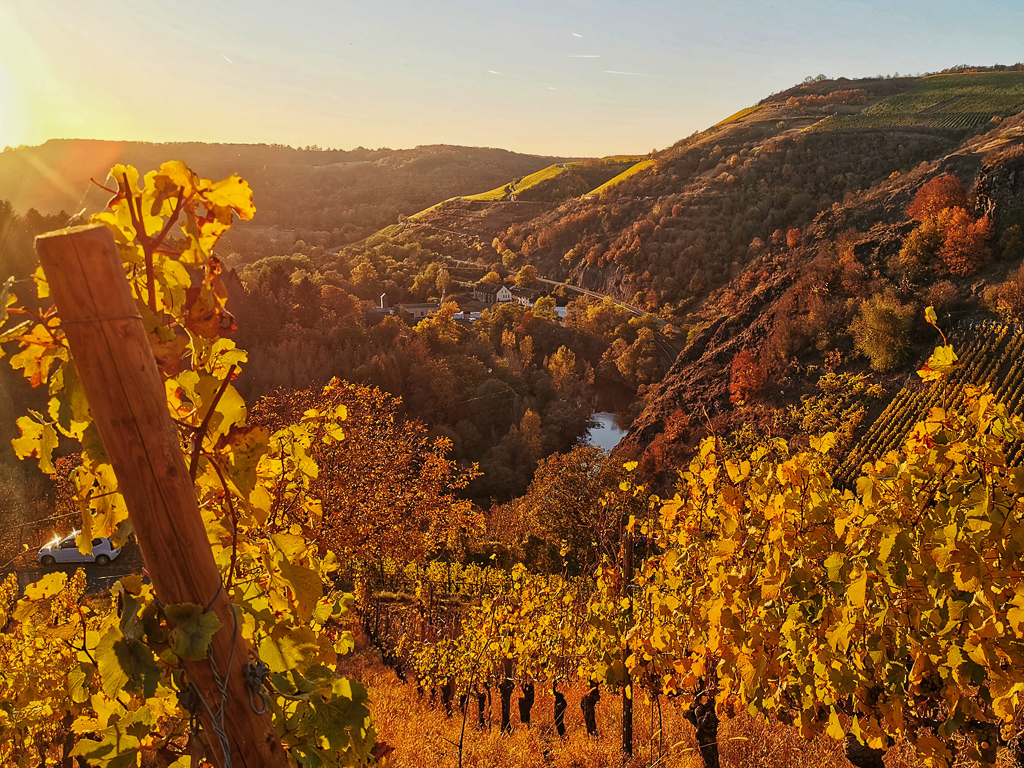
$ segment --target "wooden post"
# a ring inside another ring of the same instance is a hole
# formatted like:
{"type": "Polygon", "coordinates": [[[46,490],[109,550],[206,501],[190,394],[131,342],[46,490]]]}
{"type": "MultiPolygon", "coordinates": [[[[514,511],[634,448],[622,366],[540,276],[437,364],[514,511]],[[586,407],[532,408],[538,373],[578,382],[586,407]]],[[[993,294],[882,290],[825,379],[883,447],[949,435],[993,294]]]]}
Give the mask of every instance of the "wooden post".
{"type": "Polygon", "coordinates": [[[251,707],[244,670],[250,654],[238,629],[230,600],[223,589],[174,424],[169,415],[163,380],[158,370],[113,237],[104,226],[84,226],[49,233],[36,238],[36,248],[95,422],[114,470],[158,598],[166,605],[185,603],[206,606],[219,617],[222,627],[213,637],[206,660],[184,663],[187,675],[209,707],[198,705],[216,765],[253,768],[288,765],[269,714],[257,715],[251,707]],[[230,755],[225,755],[217,730],[224,732],[230,755]],[[217,677],[224,681],[226,694],[222,693],[217,677]],[[223,705],[223,719],[214,716],[223,705]]]}
{"type": "MultiPolygon", "coordinates": [[[[622,691],[622,751],[631,758],[633,754],[633,710],[632,679],[628,667],[626,667],[624,684],[622,691]]],[[[627,627],[631,626],[633,620],[632,589],[634,577],[633,548],[632,534],[626,529],[623,533],[622,547],[623,551],[623,574],[624,592],[629,602],[627,610],[627,627]]],[[[624,650],[624,654],[628,654],[628,642],[624,650]]],[[[627,659],[623,658],[624,666],[627,659]]]]}

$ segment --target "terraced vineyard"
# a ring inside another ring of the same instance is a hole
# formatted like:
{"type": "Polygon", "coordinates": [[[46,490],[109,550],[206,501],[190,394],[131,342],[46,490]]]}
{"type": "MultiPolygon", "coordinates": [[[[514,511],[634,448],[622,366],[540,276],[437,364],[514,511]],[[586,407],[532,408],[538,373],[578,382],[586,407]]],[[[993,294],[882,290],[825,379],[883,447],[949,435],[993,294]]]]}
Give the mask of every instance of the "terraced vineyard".
{"type": "Polygon", "coordinates": [[[825,118],[812,126],[815,131],[908,128],[938,128],[956,130],[970,130],[990,122],[994,116],[1005,117],[1024,111],[1024,72],[986,72],[942,75],[921,78],[908,91],[885,99],[868,107],[858,114],[845,116],[836,115],[825,118]]]}
{"type": "MultiPolygon", "coordinates": [[[[984,322],[958,328],[949,338],[959,357],[960,376],[928,384],[912,377],[852,448],[836,472],[837,480],[850,483],[865,462],[873,461],[898,448],[914,424],[926,417],[932,408],[958,406],[963,402],[965,386],[990,385],[998,402],[1005,404],[1013,414],[1024,415],[1024,328],[993,322],[984,322]]],[[[1018,440],[1009,448],[1008,457],[1012,464],[1019,464],[1024,458],[1024,441],[1018,440]]]]}
{"type": "Polygon", "coordinates": [[[642,163],[646,158],[638,156],[613,156],[602,159],[555,164],[498,188],[474,195],[463,197],[467,200],[488,202],[511,199],[529,200],[542,199],[553,196],[558,199],[585,194],[619,177],[642,163]],[[559,185],[562,176],[572,176],[571,181],[566,185],[559,185]]]}

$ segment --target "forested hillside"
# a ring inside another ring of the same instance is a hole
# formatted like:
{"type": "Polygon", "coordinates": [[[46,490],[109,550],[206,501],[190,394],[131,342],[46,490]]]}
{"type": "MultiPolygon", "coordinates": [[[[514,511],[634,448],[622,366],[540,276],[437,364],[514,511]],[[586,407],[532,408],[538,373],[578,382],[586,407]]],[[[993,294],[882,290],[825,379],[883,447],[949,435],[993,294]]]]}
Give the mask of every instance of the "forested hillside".
{"type": "Polygon", "coordinates": [[[298,149],[281,145],[161,144],[83,140],[53,140],[37,147],[9,148],[0,153],[0,200],[7,200],[19,214],[34,209],[45,214],[99,210],[109,196],[89,181],[91,177],[103,183],[112,164],[121,162],[141,168],[156,168],[169,157],[179,158],[216,176],[239,173],[258,189],[259,225],[234,235],[224,255],[233,250],[250,259],[282,253],[300,241],[312,246],[331,247],[357,240],[399,219],[456,195],[474,194],[539,170],[563,159],[518,154],[504,150],[437,145],[400,150],[358,148],[350,151],[310,147],[298,149]]]}

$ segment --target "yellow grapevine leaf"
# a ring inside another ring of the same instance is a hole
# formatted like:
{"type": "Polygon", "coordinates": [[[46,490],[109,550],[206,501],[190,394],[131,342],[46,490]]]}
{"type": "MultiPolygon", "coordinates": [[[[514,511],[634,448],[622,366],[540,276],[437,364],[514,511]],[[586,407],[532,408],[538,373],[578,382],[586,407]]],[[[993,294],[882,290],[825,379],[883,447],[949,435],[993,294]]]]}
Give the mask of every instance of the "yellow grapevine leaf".
{"type": "Polygon", "coordinates": [[[834,708],[830,710],[829,723],[826,731],[827,735],[837,740],[844,740],[845,734],[839,715],[834,708]]]}
{"type": "Polygon", "coordinates": [[[61,592],[64,588],[68,578],[64,572],[55,572],[46,575],[39,580],[29,585],[25,589],[24,598],[31,601],[35,601],[48,599],[61,592]]]}
{"type": "Polygon", "coordinates": [[[928,323],[936,326],[938,321],[936,312],[933,306],[928,306],[925,310],[925,316],[928,323]]]}
{"type": "Polygon", "coordinates": [[[822,454],[827,454],[835,447],[837,440],[837,435],[833,432],[829,432],[819,438],[813,435],[809,438],[809,442],[812,449],[822,454]]]}
{"type": "Polygon", "coordinates": [[[866,603],[866,590],[868,578],[868,574],[865,570],[859,577],[852,582],[848,590],[847,594],[851,604],[857,608],[863,608],[866,603]]]}
{"type": "Polygon", "coordinates": [[[918,370],[918,375],[925,381],[934,381],[940,379],[951,372],[955,369],[955,364],[958,358],[951,345],[944,345],[936,348],[928,360],[923,368],[918,370]]]}
{"type": "Polygon", "coordinates": [[[17,418],[17,424],[22,435],[12,440],[12,446],[19,459],[35,456],[39,457],[39,468],[45,474],[54,474],[56,470],[52,463],[52,453],[57,448],[58,442],[57,432],[49,424],[42,424],[27,416],[17,418]]]}
{"type": "Polygon", "coordinates": [[[256,210],[252,198],[253,194],[247,182],[235,174],[218,182],[212,182],[204,180],[202,192],[207,200],[214,205],[232,209],[244,220],[252,220],[256,210]]]}

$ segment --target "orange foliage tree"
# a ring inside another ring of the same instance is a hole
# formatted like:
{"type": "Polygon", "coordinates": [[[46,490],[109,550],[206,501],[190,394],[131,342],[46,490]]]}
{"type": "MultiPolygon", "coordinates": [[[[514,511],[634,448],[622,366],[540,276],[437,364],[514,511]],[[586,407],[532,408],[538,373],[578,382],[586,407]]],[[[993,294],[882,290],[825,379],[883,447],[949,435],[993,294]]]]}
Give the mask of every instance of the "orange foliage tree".
{"type": "Polygon", "coordinates": [[[315,387],[299,391],[280,391],[260,400],[253,409],[254,422],[274,429],[300,419],[307,410],[340,410],[348,415],[343,424],[344,438],[314,443],[306,448],[312,451],[320,470],[310,490],[323,504],[323,519],[315,534],[320,544],[343,557],[361,557],[374,560],[389,557],[404,561],[424,559],[433,555],[460,556],[469,535],[480,525],[471,503],[456,496],[478,473],[475,466],[461,470],[448,457],[451,442],[444,438],[430,439],[426,428],[421,422],[405,420],[400,414],[401,400],[371,387],[334,380],[322,389],[315,387]]]}
{"type": "Polygon", "coordinates": [[[968,199],[960,180],[951,174],[945,174],[929,181],[920,188],[908,209],[908,214],[921,223],[907,238],[899,254],[897,262],[904,274],[912,279],[931,270],[935,265],[940,273],[962,276],[975,272],[985,264],[991,254],[988,244],[993,228],[989,216],[976,219],[967,211],[968,199]]]}
{"type": "Polygon", "coordinates": [[[767,378],[767,371],[754,354],[746,349],[734,356],[731,367],[730,388],[730,400],[734,403],[741,402],[760,391],[766,382],[767,378]]]}
{"type": "Polygon", "coordinates": [[[922,222],[946,209],[957,207],[966,209],[968,203],[966,193],[960,180],[952,174],[944,174],[928,181],[917,192],[913,201],[908,209],[908,213],[913,219],[922,222]]]}
{"type": "Polygon", "coordinates": [[[944,241],[939,250],[938,254],[946,269],[950,274],[959,275],[971,274],[985,264],[990,255],[991,251],[987,244],[992,234],[992,224],[988,215],[976,220],[961,207],[953,207],[941,212],[937,217],[944,231],[944,241]]]}

